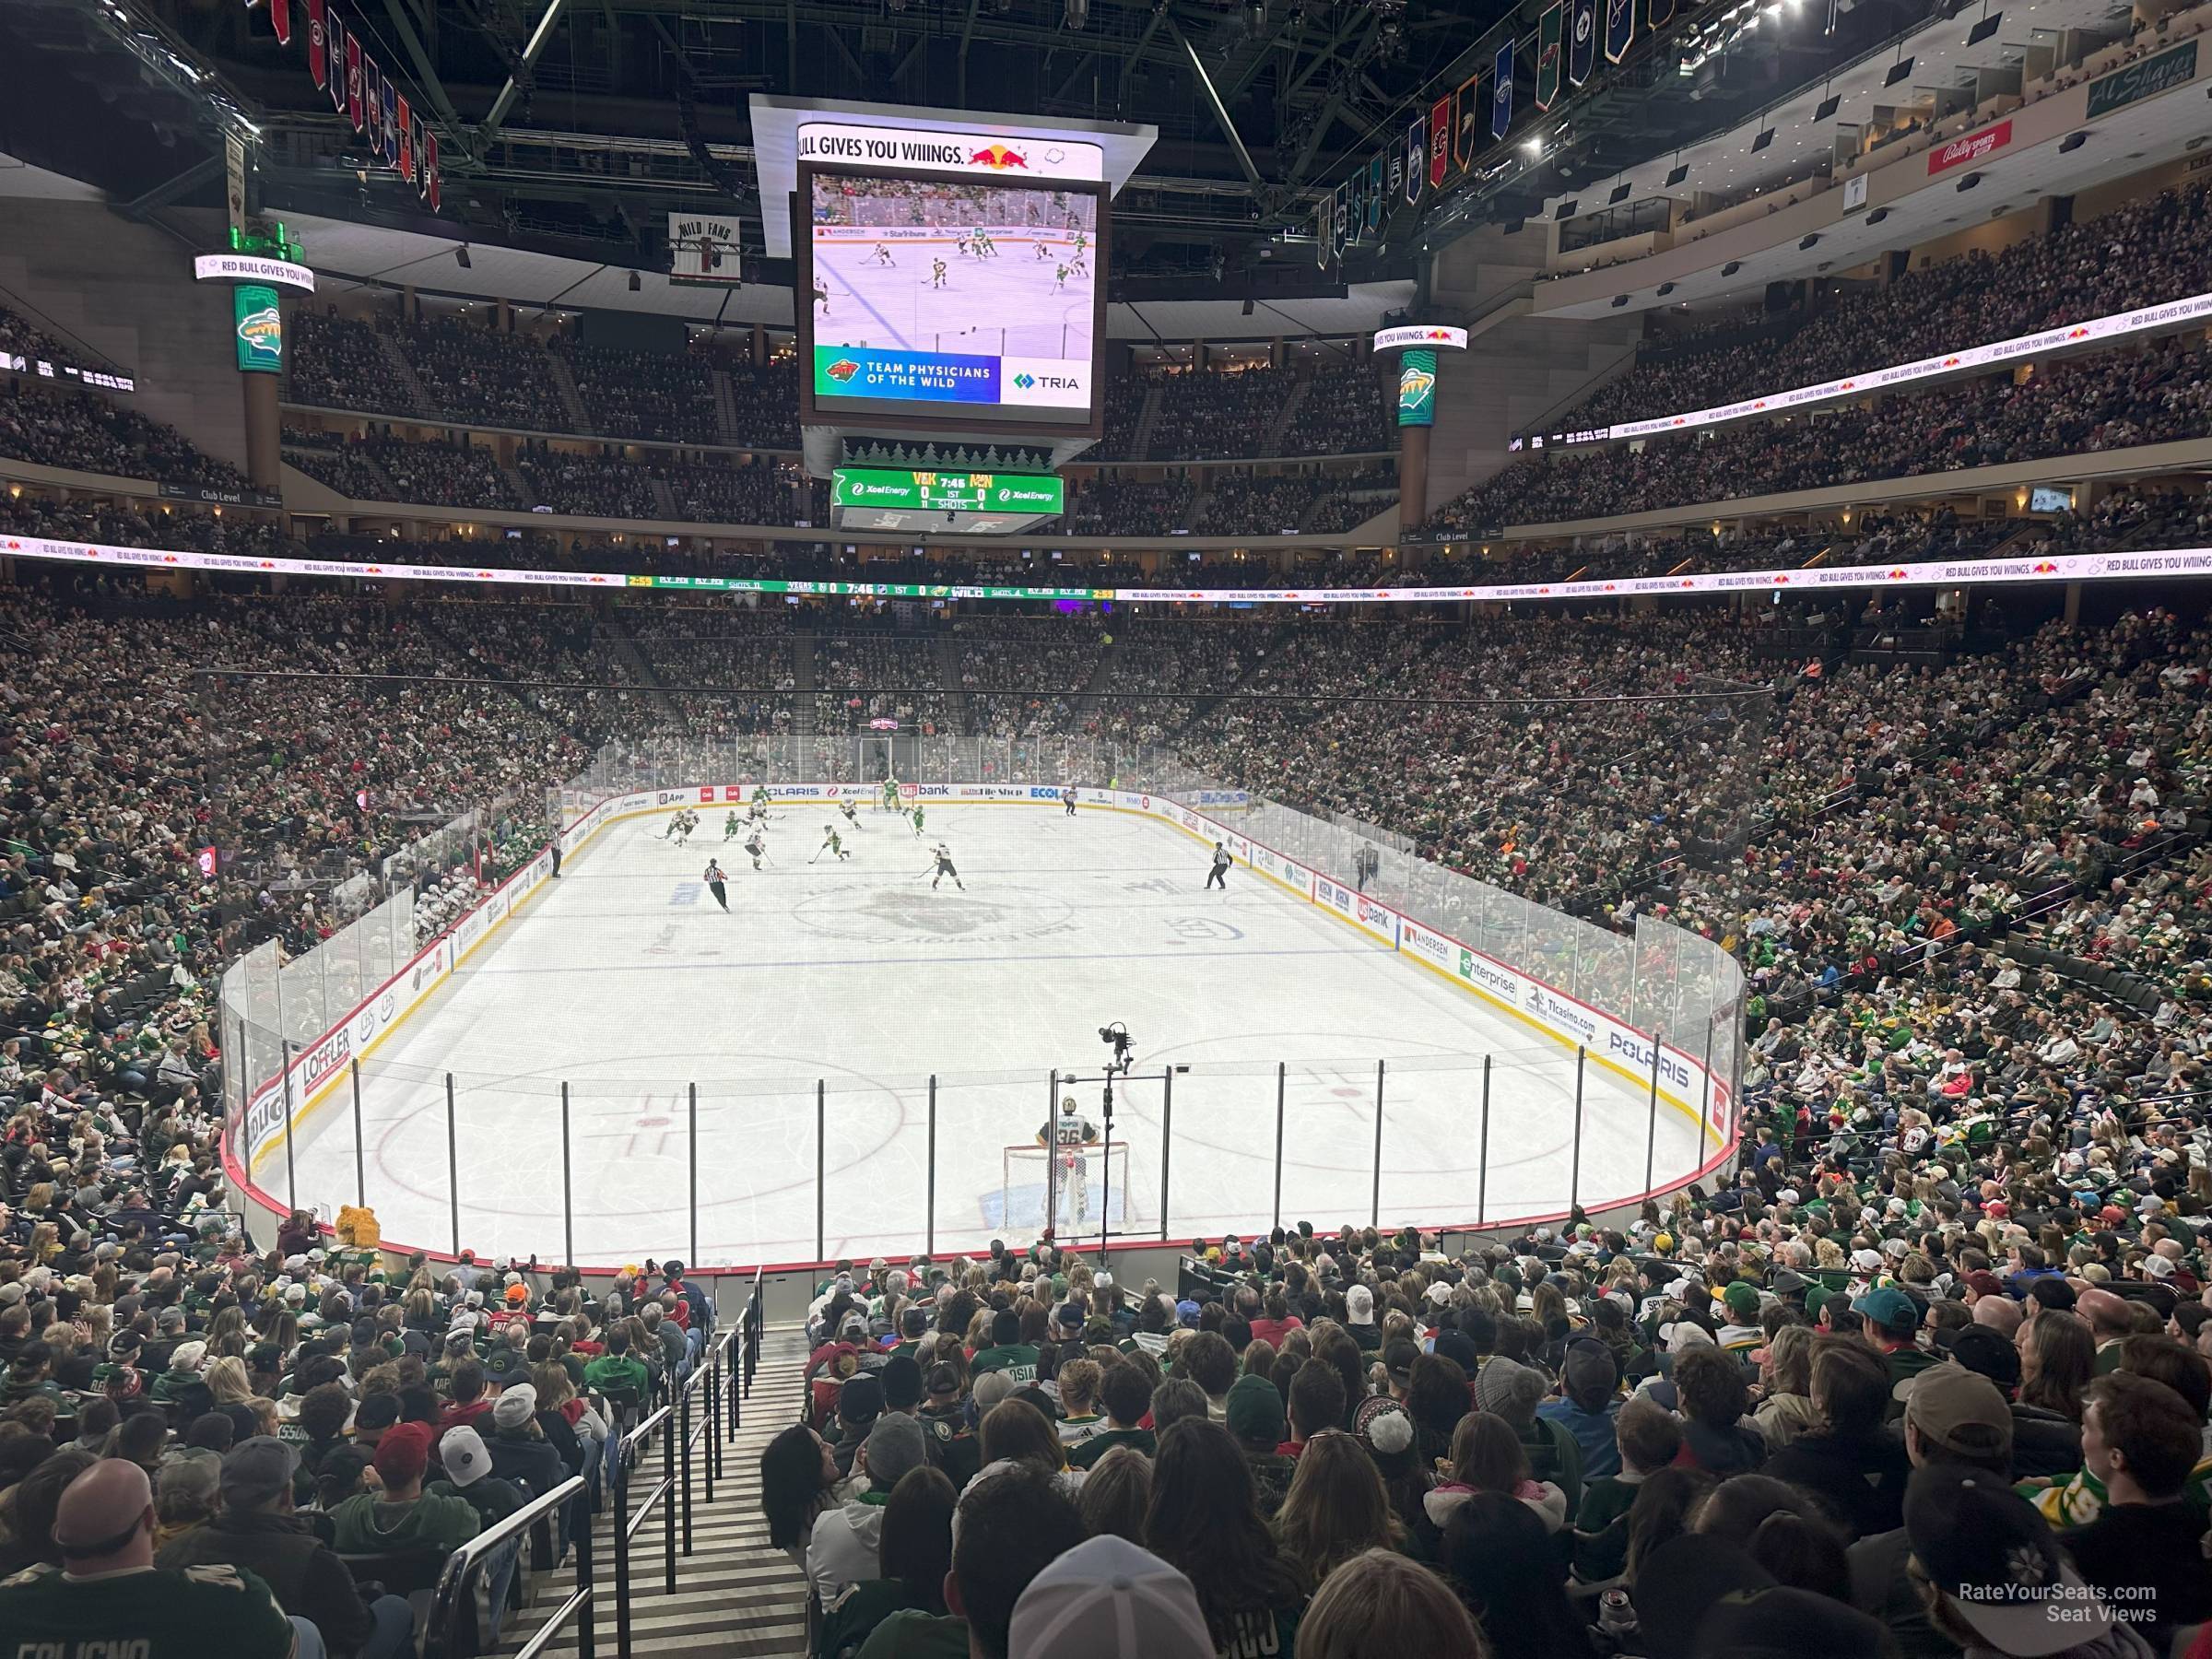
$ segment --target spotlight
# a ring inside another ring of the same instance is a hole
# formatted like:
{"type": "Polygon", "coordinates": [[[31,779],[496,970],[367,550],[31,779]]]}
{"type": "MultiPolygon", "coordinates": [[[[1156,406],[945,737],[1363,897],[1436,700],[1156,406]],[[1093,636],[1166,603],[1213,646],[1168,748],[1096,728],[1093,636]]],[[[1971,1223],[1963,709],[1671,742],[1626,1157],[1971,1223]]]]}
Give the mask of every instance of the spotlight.
{"type": "Polygon", "coordinates": [[[454,255],[458,265],[464,269],[472,269],[472,261],[468,246],[465,244],[454,248],[454,255]]]}

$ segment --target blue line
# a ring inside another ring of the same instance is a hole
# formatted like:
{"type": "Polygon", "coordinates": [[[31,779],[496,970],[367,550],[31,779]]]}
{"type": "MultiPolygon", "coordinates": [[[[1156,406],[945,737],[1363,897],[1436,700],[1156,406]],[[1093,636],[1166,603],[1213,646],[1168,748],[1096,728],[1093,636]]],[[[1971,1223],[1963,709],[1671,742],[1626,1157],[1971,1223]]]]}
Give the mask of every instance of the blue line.
{"type": "MultiPolygon", "coordinates": [[[[1361,942],[1348,947],[1209,952],[1192,950],[1088,954],[906,957],[877,956],[861,959],[806,959],[771,962],[755,961],[727,964],[731,969],[776,970],[846,967],[872,968],[947,965],[950,966],[1041,962],[1097,962],[1160,959],[1188,960],[1196,957],[1225,961],[1270,957],[1308,957],[1391,953],[1391,947],[1379,941],[1361,942]]],[[[677,970],[692,972],[724,964],[702,961],[660,964],[627,964],[616,969],[602,961],[565,966],[475,970],[470,977],[501,977],[511,974],[603,973],[677,970]]]]}

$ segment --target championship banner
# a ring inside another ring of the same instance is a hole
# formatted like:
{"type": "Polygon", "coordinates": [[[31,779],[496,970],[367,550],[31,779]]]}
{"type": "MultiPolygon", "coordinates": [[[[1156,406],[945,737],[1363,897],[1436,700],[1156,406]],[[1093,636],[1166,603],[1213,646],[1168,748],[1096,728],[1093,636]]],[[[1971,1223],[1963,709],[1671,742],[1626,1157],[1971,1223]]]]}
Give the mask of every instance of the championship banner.
{"type": "Polygon", "coordinates": [[[381,72],[374,59],[363,53],[363,97],[366,117],[367,134],[371,149],[381,162],[385,157],[384,110],[381,72]]]}
{"type": "Polygon", "coordinates": [[[1418,203],[1422,194],[1425,175],[1424,123],[1418,115],[1409,124],[1406,134],[1405,198],[1408,206],[1418,203]]]}
{"type": "Polygon", "coordinates": [[[1672,20],[1674,10],[1674,0],[1649,0],[1647,11],[1647,26],[1655,32],[1672,20]]]}
{"type": "Polygon", "coordinates": [[[1390,205],[1394,206],[1404,186],[1405,153],[1394,146],[1388,155],[1388,170],[1389,184],[1387,193],[1390,205]]]}
{"type": "Polygon", "coordinates": [[[1346,184],[1348,197],[1347,245],[1357,245],[1362,239],[1364,228],[1364,212],[1362,194],[1366,175],[1365,166],[1356,167],[1346,184]]]}
{"type": "Polygon", "coordinates": [[[1378,153],[1368,165],[1365,204],[1365,222],[1367,233],[1371,236],[1378,233],[1384,208],[1385,163],[1382,157],[1378,153]]]}
{"type": "Polygon", "coordinates": [[[1502,140],[1511,127],[1512,116],[1513,42],[1509,37],[1499,49],[1495,58],[1493,88],[1490,115],[1493,140],[1502,140]]]}
{"type": "Polygon", "coordinates": [[[1535,103],[1540,112],[1547,112],[1558,96],[1560,81],[1560,56],[1563,30],[1564,5],[1556,2],[1542,13],[1539,24],[1539,53],[1535,86],[1535,103]]]}
{"type": "Polygon", "coordinates": [[[1316,208],[1315,242],[1317,265],[1325,269],[1331,257],[1333,247],[1332,225],[1333,219],[1333,198],[1321,202],[1316,208]]]}
{"type": "Polygon", "coordinates": [[[269,12],[274,30],[280,45],[289,45],[292,34],[290,0],[268,0],[269,12]]]}
{"type": "Polygon", "coordinates": [[[1580,88],[1587,82],[1594,69],[1596,53],[1596,0],[1571,0],[1571,18],[1569,52],[1569,80],[1573,87],[1580,88]]]}
{"type": "Polygon", "coordinates": [[[1606,8],[1605,50],[1607,62],[1616,65],[1621,62],[1631,46],[1636,31],[1635,0],[1606,0],[1606,8]]]}
{"type": "Polygon", "coordinates": [[[1431,108],[1429,140],[1430,184],[1440,191],[1443,186],[1451,157],[1453,99],[1448,95],[1435,100],[1431,108]]]}
{"type": "Polygon", "coordinates": [[[1349,187],[1347,182],[1336,187],[1335,194],[1333,225],[1333,249],[1339,257],[1349,235],[1349,187]]]}
{"type": "Polygon", "coordinates": [[[318,89],[325,89],[327,79],[324,9],[325,0],[307,0],[309,21],[308,49],[310,72],[314,85],[318,89]]]}
{"type": "Polygon", "coordinates": [[[342,117],[347,112],[346,32],[335,9],[327,11],[325,24],[326,48],[330,95],[335,113],[342,117]]]}
{"type": "Polygon", "coordinates": [[[1478,146],[1482,106],[1479,92],[1480,74],[1468,77],[1457,89],[1457,119],[1453,148],[1455,166],[1462,173],[1469,170],[1478,146]]]}
{"type": "Polygon", "coordinates": [[[428,179],[427,194],[429,204],[433,213],[441,212],[441,170],[440,166],[440,149],[436,133],[426,132],[423,154],[424,159],[418,170],[424,172],[428,179]]]}
{"type": "Polygon", "coordinates": [[[398,149],[396,113],[396,88],[388,77],[380,76],[382,140],[380,153],[387,164],[396,168],[398,149]]]}
{"type": "Polygon", "coordinates": [[[348,30],[346,35],[346,101],[347,112],[355,132],[359,135],[364,129],[362,54],[359,40],[348,30]]]}
{"type": "Polygon", "coordinates": [[[403,179],[411,182],[415,175],[416,161],[409,100],[403,95],[396,99],[397,170],[403,179]]]}

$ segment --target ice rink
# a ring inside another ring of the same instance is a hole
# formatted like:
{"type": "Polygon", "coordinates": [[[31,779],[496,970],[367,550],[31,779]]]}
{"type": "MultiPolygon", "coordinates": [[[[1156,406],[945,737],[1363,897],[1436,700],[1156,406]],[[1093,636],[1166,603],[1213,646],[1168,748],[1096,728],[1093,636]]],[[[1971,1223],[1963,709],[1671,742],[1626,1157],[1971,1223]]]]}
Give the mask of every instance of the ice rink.
{"type": "Polygon", "coordinates": [[[1065,233],[1041,230],[1003,233],[995,254],[982,258],[959,253],[949,230],[943,241],[886,242],[889,265],[877,259],[874,242],[818,241],[813,250],[814,272],[829,296],[827,306],[816,302],[816,339],[823,345],[1056,359],[1088,365],[1096,319],[1093,277],[1097,266],[1095,241],[1086,248],[1081,271],[1056,282],[1056,272],[1072,261],[1072,238],[1065,233]],[[943,288],[934,286],[933,262],[940,258],[947,267],[943,288]]]}
{"type": "MultiPolygon", "coordinates": [[[[361,1178],[387,1240],[441,1250],[452,1242],[445,1076],[451,1071],[460,1243],[483,1254],[563,1256],[561,1085],[569,1087],[573,1259],[601,1265],[678,1254],[709,1266],[914,1252],[931,1220],[931,1089],[935,1076],[934,1239],[940,1251],[1034,1229],[1043,1174],[1032,1155],[1007,1185],[1006,1147],[1032,1143],[1049,1109],[1052,1071],[1074,1072],[1083,1113],[1100,1118],[1101,1026],[1120,1020],[1134,1036],[1137,1076],[1118,1091],[1113,1171],[1110,1208],[1116,1237],[1265,1230],[1275,1218],[1277,1062],[1285,1065],[1280,1216],[1324,1229],[1368,1221],[1374,1204],[1379,1080],[1382,1224],[1492,1220],[1567,1207],[1576,1083],[1575,1053],[1241,866],[1224,892],[1204,890],[1207,849],[1160,821],[1098,809],[932,805],[925,842],[902,819],[864,808],[848,861],[813,861],[827,807],[782,806],[771,826],[770,866],[756,874],[714,810],[687,850],[665,841],[660,815],[610,823],[360,1065],[361,1178]],[[930,888],[928,842],[947,841],[968,891],[930,888]],[[718,910],[700,878],[710,855],[729,871],[730,914],[718,910]],[[697,1252],[687,1221],[696,1084],[697,1252]],[[1487,1183],[1481,1141],[1485,1055],[1491,1061],[1487,1183]],[[818,1253],[817,1161],[824,1174],[818,1253]]],[[[1585,1068],[1581,1194],[1593,1203],[1642,1189],[1648,1119],[1645,1091],[1594,1062],[1585,1068]]],[[[296,1154],[300,1200],[331,1211],[355,1195],[351,1092],[341,1085],[301,1124],[296,1154]]],[[[1683,1173],[1699,1160],[1695,1125],[1663,1104],[1657,1115],[1656,1170],[1683,1173]]]]}

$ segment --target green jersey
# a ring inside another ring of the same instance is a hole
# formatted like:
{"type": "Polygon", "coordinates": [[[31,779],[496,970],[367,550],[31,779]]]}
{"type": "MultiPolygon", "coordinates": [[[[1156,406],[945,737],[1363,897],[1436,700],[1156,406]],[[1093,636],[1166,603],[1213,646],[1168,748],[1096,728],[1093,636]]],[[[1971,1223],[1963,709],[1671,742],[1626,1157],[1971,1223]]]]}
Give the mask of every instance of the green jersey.
{"type": "Polygon", "coordinates": [[[252,1572],[228,1565],[205,1565],[178,1570],[145,1569],[74,1583],[59,1569],[41,1563],[0,1583],[0,1630],[7,1630],[6,1651],[26,1659],[89,1659],[96,1654],[125,1659],[289,1659],[296,1633],[265,1582],[252,1572]]]}
{"type": "Polygon", "coordinates": [[[918,834],[922,830],[924,821],[924,810],[918,806],[912,812],[912,820],[918,834]]]}

